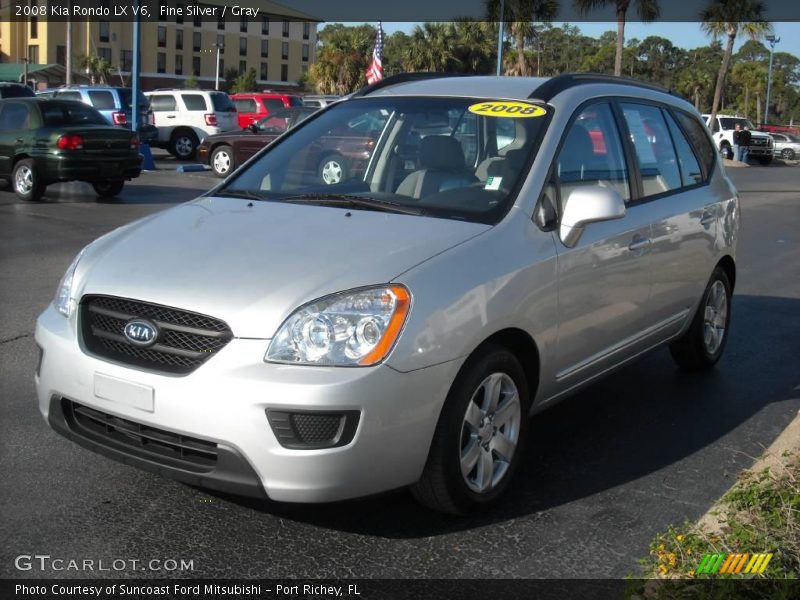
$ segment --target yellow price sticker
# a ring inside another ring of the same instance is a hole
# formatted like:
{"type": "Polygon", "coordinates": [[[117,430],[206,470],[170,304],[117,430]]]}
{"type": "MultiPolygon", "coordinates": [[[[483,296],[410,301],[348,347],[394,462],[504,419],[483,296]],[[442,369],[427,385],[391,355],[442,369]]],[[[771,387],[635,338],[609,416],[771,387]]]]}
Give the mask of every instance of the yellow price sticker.
{"type": "Polygon", "coordinates": [[[516,118],[521,118],[540,117],[545,115],[546,111],[543,107],[525,102],[515,101],[484,101],[467,107],[469,111],[475,114],[491,117],[516,118]]]}

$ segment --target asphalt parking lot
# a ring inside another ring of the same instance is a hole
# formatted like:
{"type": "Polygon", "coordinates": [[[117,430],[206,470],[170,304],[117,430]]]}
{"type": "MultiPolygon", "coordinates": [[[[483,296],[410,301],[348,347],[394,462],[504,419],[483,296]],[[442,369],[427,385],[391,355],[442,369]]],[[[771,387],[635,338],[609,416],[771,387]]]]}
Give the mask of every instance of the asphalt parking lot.
{"type": "MultiPolygon", "coordinates": [[[[800,407],[800,168],[777,166],[728,169],[741,191],[743,223],[732,328],[725,357],[713,373],[694,376],[677,371],[665,349],[657,351],[534,419],[526,459],[506,499],[490,515],[465,519],[445,517],[422,509],[406,491],[334,505],[280,505],[211,494],[110,461],[76,446],[52,432],[39,415],[33,385],[36,351],[32,336],[36,316],[47,305],[66,266],[82,246],[115,227],[196,196],[218,181],[210,174],[148,173],[126,186],[119,199],[98,204],[83,184],[60,185],[40,203],[21,203],[11,192],[0,190],[0,471],[3,479],[0,496],[0,577],[160,576],[219,577],[543,577],[574,578],[619,577],[635,573],[653,535],[671,523],[697,518],[781,431],[800,407]],[[18,571],[13,564],[17,555],[38,553],[66,559],[188,559],[195,570],[176,573],[131,570],[85,573],[70,571],[18,571]]],[[[163,168],[175,163],[159,160],[163,168]]]]}

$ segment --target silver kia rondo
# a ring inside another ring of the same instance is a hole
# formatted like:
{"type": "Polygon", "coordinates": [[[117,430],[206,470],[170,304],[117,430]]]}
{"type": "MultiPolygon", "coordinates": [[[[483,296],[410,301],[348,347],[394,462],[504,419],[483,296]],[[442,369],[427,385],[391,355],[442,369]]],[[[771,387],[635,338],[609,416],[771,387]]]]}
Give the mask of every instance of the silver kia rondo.
{"type": "Polygon", "coordinates": [[[406,74],[386,79],[322,110],[282,136],[202,197],[121,227],[88,245],[67,269],[53,302],[38,319],[35,338],[42,352],[35,376],[40,410],[55,431],[101,454],[196,486],[290,502],[329,502],[410,486],[418,500],[438,510],[460,514],[489,506],[505,492],[523,453],[530,416],[656,347],[666,345],[682,369],[710,369],[724,352],[730,321],[739,215],[737,192],[723,170],[708,131],[690,104],[658,87],[619,78],[575,74],[543,79],[406,74]],[[343,175],[330,186],[319,172],[335,155],[343,175]]]}

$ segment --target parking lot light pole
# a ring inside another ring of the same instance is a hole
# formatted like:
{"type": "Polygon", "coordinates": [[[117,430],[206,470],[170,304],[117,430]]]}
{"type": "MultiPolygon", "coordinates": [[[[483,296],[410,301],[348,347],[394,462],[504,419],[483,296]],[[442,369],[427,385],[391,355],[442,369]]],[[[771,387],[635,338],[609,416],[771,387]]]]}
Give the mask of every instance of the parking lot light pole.
{"type": "Polygon", "coordinates": [[[765,36],[770,46],[770,54],[768,72],[768,86],[766,96],[765,114],[764,119],[764,124],[768,124],[770,99],[772,79],[772,72],[774,48],[776,44],[780,42],[780,38],[777,38],[772,34],[765,36]]]}
{"type": "Polygon", "coordinates": [[[497,58],[496,75],[501,76],[503,47],[504,27],[504,10],[505,0],[500,0],[500,9],[499,24],[498,43],[497,58]]]}
{"type": "Polygon", "coordinates": [[[139,124],[139,96],[140,84],[139,80],[140,76],[140,41],[141,43],[140,26],[141,0],[136,0],[137,10],[133,24],[133,51],[131,81],[132,93],[132,99],[131,103],[132,113],[132,131],[137,133],[139,124]]]}
{"type": "Polygon", "coordinates": [[[216,63],[215,86],[215,90],[219,90],[220,68],[220,56],[222,45],[218,43],[216,43],[212,46],[216,48],[216,63]]]}

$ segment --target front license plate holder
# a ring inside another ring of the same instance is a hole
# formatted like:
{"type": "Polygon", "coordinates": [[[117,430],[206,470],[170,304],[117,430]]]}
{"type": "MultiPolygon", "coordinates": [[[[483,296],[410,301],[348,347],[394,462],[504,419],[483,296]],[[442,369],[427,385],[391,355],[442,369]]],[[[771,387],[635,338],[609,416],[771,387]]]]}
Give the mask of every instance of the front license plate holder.
{"type": "Polygon", "coordinates": [[[94,374],[94,394],[97,398],[120,405],[152,413],[154,409],[154,388],[149,386],[99,373],[94,374]]]}

